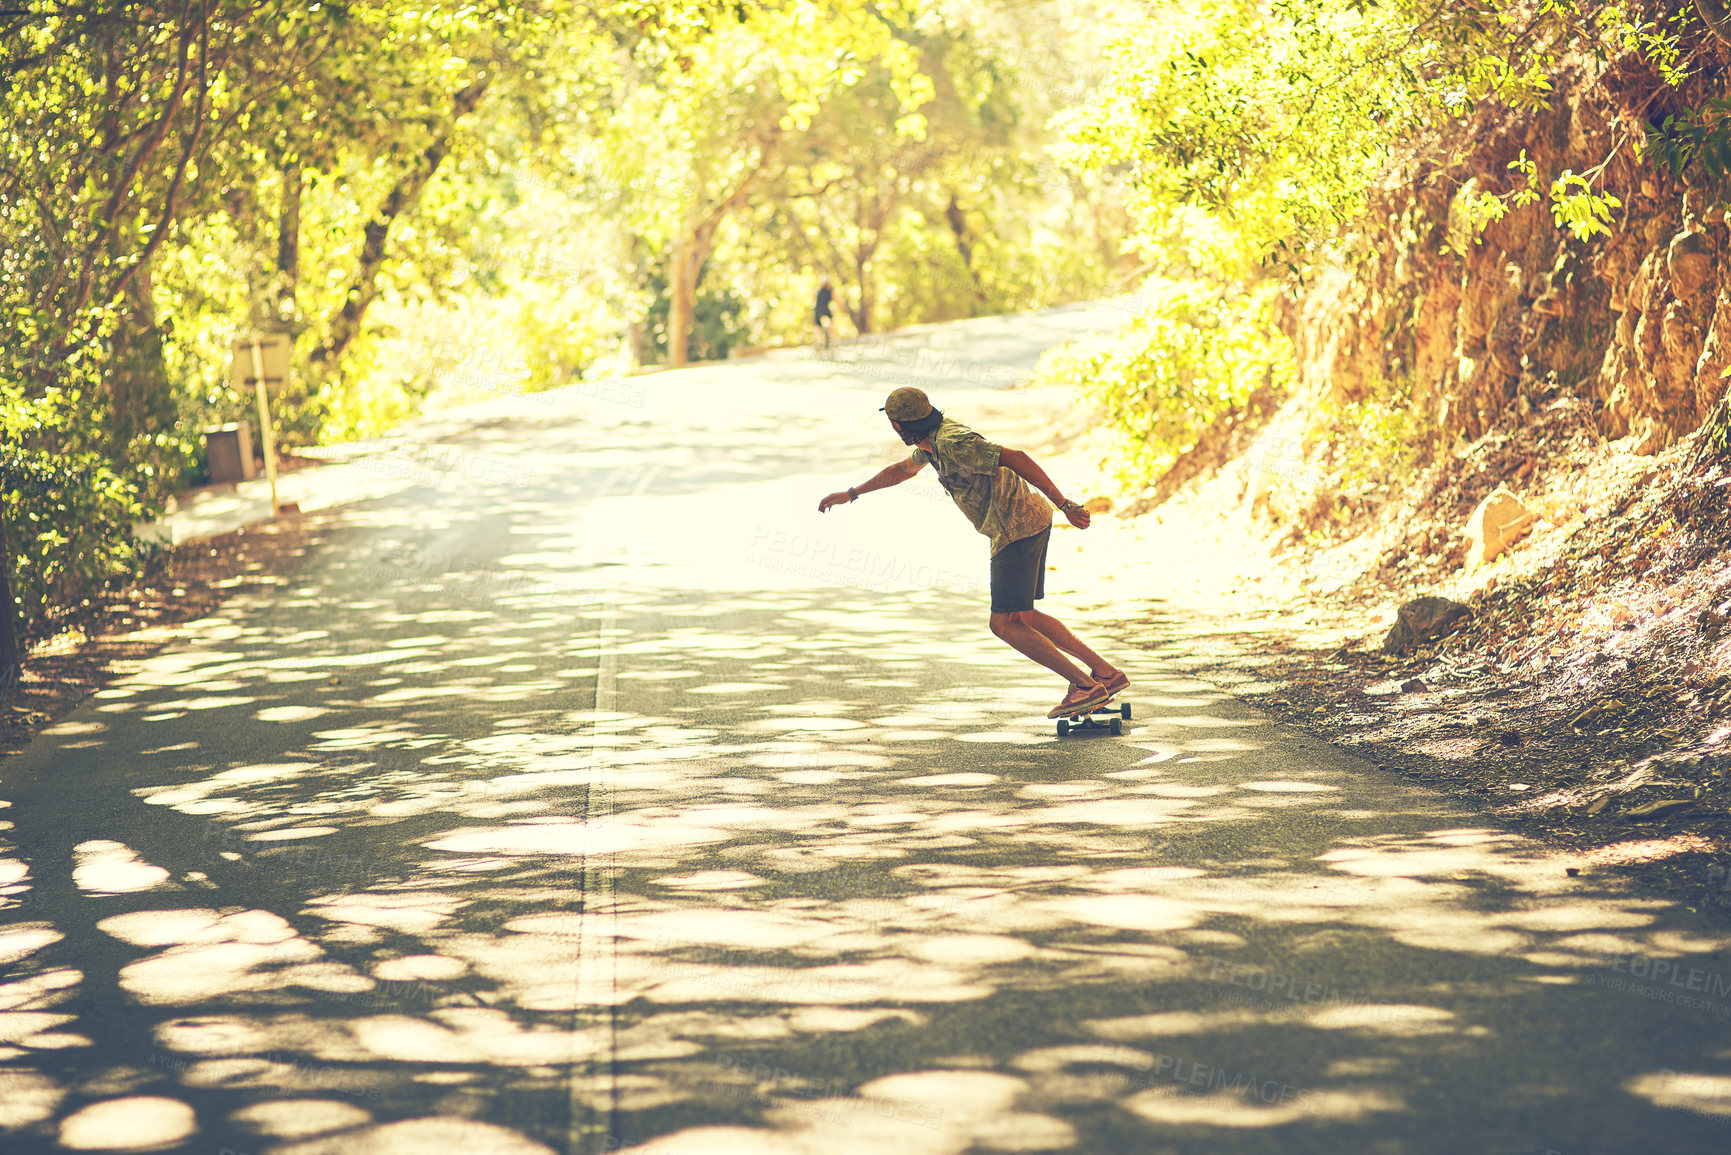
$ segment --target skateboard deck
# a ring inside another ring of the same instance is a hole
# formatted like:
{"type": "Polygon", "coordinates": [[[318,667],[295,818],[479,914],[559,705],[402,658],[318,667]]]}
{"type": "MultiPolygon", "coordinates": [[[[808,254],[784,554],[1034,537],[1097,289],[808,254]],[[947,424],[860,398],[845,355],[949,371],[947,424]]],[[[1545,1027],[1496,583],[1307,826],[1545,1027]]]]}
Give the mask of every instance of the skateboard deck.
{"type": "Polygon", "coordinates": [[[1113,704],[1113,698],[1086,712],[1057,720],[1056,729],[1058,737],[1063,737],[1074,731],[1105,729],[1115,736],[1122,734],[1123,722],[1132,718],[1132,709],[1128,702],[1113,704]]]}

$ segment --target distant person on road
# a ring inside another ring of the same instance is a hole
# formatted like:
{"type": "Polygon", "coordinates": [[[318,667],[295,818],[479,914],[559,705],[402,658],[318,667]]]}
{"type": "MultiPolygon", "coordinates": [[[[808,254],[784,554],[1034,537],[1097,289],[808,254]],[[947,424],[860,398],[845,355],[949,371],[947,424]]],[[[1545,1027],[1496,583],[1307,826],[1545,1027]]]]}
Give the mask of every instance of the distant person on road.
{"type": "Polygon", "coordinates": [[[833,330],[832,302],[833,292],[831,279],[826,275],[822,280],[816,295],[814,307],[815,345],[826,354],[832,346],[833,330]]]}
{"type": "Polygon", "coordinates": [[[1035,600],[1043,598],[1047,548],[1052,522],[1052,507],[1030,490],[1030,485],[1045,495],[1075,527],[1086,530],[1092,518],[1085,508],[1065,498],[1041,468],[1026,453],[997,445],[934,408],[923,391],[907,386],[892,391],[882,409],[905,444],[916,447],[909,458],[889,466],[862,484],[823,497],[819,512],[857,500],[860,494],[899,485],[930,464],[935,465],[941,484],[978,531],[990,538],[991,631],[1014,649],[1069,681],[1070,688],[1061,702],[1048,713],[1051,718],[1071,717],[1103,704],[1130,685],[1128,676],[1085,645],[1062,622],[1033,608],[1035,600]],[[1087,663],[1087,671],[1074,664],[1066,654],[1087,663]]]}

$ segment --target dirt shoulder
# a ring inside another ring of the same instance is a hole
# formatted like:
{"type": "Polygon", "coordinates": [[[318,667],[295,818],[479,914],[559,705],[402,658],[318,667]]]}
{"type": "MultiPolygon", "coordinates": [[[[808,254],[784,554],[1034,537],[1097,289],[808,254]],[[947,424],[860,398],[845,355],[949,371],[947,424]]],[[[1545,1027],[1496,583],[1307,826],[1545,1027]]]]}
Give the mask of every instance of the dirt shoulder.
{"type": "Polygon", "coordinates": [[[305,556],[320,543],[332,520],[331,514],[305,516],[292,515],[181,545],[157,558],[136,583],[93,599],[55,621],[49,635],[28,640],[23,677],[15,693],[0,708],[0,758],[19,752],[40,733],[115,678],[130,672],[181,634],[178,628],[207,615],[237,593],[286,585],[305,556]]]}

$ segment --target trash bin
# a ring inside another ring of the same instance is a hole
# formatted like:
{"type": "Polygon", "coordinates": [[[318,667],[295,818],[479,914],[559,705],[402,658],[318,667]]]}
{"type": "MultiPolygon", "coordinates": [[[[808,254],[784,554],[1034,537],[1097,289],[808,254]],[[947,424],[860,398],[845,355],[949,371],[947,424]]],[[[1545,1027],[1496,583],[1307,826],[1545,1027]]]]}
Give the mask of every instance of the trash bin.
{"type": "Polygon", "coordinates": [[[249,426],[243,423],[230,423],[203,430],[206,443],[208,467],[211,483],[234,483],[252,479],[256,474],[249,426]]]}

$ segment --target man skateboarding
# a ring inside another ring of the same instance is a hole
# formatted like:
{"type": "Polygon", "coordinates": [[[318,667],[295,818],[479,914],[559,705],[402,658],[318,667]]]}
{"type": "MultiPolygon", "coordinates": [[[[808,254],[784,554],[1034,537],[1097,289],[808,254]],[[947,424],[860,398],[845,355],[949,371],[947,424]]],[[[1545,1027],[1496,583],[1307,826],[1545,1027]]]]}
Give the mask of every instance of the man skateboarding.
{"type": "Polygon", "coordinates": [[[1128,686],[1130,678],[1081,642],[1060,621],[1033,608],[1035,600],[1044,598],[1045,561],[1052,520],[1052,506],[1029,489],[1030,485],[1046,495],[1076,528],[1087,529],[1092,517],[1081,505],[1065,499],[1041,468],[1026,453],[996,445],[935,409],[923,391],[907,386],[891,392],[882,410],[913,454],[858,485],[822,498],[819,512],[859,499],[860,494],[899,485],[930,464],[935,465],[941,484],[979,532],[990,538],[991,631],[1014,649],[1068,680],[1071,689],[1048,716],[1055,719],[1082,714],[1104,703],[1128,686]],[[1068,655],[1087,663],[1086,671],[1070,661],[1068,655]]]}

